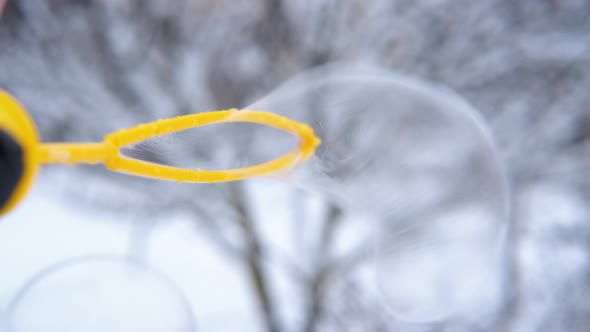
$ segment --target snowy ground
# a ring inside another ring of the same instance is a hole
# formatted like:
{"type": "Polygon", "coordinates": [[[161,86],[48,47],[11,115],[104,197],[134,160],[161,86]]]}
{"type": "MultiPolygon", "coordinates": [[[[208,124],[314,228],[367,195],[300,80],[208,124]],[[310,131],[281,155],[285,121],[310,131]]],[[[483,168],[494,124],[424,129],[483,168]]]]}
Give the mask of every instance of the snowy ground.
{"type": "MultiPolygon", "coordinates": [[[[167,277],[172,283],[166,283],[152,271],[124,261],[83,260],[53,272],[37,281],[23,296],[14,309],[13,314],[18,323],[25,327],[22,331],[104,331],[106,326],[111,331],[138,331],[140,327],[150,327],[142,331],[160,331],[157,326],[178,326],[186,328],[187,321],[195,320],[199,331],[260,331],[248,291],[239,266],[218,252],[207,238],[191,230],[189,223],[180,216],[173,216],[151,231],[146,264],[167,277]],[[190,304],[190,313],[183,310],[183,300],[176,291],[182,292],[190,304]],[[87,325],[92,315],[102,322],[91,329],[87,325]],[[67,296],[75,291],[83,293],[75,297],[67,296]],[[107,301],[104,293],[111,294],[107,301]]],[[[54,197],[49,186],[39,185],[16,211],[2,219],[0,227],[0,308],[5,311],[26,282],[42,270],[64,261],[79,257],[132,255],[131,240],[135,237],[133,220],[129,219],[123,223],[113,223],[108,217],[92,215],[73,209],[54,197]]]]}

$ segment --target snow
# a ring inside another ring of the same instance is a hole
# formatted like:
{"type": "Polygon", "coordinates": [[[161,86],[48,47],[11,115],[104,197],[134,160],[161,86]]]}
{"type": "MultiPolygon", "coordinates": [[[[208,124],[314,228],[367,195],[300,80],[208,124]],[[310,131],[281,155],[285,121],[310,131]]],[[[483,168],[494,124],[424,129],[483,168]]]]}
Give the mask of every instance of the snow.
{"type": "MultiPolygon", "coordinates": [[[[53,331],[52,327],[69,322],[72,331],[89,331],[88,326],[71,326],[78,323],[84,324],[91,311],[102,312],[100,322],[93,326],[93,331],[130,331],[142,326],[152,326],[151,331],[170,331],[171,326],[187,327],[177,322],[195,320],[199,331],[258,331],[260,328],[248,288],[245,284],[240,266],[229,257],[221,255],[210,240],[203,235],[191,230],[191,222],[182,216],[172,216],[151,231],[146,262],[155,272],[139,267],[140,279],[123,272],[136,266],[122,260],[119,265],[90,260],[81,260],[68,268],[58,269],[33,285],[16,306],[14,319],[25,317],[22,331],[53,331]],[[189,301],[191,311],[182,317],[182,310],[170,310],[175,306],[182,309],[183,303],[178,291],[189,301]],[[170,286],[152,275],[164,275],[170,286]],[[140,300],[152,301],[150,305],[136,306],[140,300]],[[92,284],[102,287],[100,291],[92,290],[92,284]],[[41,321],[54,324],[41,326],[41,321]],[[153,329],[158,326],[167,326],[161,329],[153,329]],[[112,306],[118,310],[108,310],[112,306]]],[[[2,219],[0,224],[0,308],[2,321],[7,322],[9,305],[28,280],[44,269],[72,258],[104,256],[125,258],[130,252],[130,235],[133,225],[132,219],[115,222],[108,216],[94,215],[77,210],[52,197],[50,189],[37,186],[23,204],[15,211],[2,219]]]]}

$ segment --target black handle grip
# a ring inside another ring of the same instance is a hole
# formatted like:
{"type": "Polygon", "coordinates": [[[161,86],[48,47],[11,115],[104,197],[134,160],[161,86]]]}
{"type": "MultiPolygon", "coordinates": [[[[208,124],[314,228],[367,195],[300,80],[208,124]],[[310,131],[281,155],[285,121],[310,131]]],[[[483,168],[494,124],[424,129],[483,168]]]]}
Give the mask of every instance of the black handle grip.
{"type": "Polygon", "coordinates": [[[0,129],[0,208],[7,204],[18,185],[24,173],[24,168],[23,151],[20,145],[7,133],[0,129]]]}

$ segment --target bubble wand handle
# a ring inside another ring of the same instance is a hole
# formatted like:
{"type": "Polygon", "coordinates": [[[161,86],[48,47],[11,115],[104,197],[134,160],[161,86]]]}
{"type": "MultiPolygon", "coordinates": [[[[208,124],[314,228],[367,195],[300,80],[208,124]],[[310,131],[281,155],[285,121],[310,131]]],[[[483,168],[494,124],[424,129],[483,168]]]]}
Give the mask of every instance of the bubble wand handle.
{"type": "Polygon", "coordinates": [[[43,143],[38,145],[36,152],[38,164],[76,164],[80,163],[95,164],[103,162],[109,158],[113,153],[117,153],[116,149],[113,147],[103,143],[43,143]]]}
{"type": "Polygon", "coordinates": [[[39,145],[37,151],[37,159],[40,164],[65,164],[86,163],[90,164],[103,163],[110,170],[145,177],[182,182],[195,182],[208,183],[234,181],[259,176],[267,176],[292,167],[306,160],[312,155],[320,141],[309,126],[294,121],[276,114],[251,110],[232,110],[207,112],[160,120],[117,131],[106,135],[102,143],[44,143],[39,145]],[[119,152],[122,147],[155,137],[201,126],[223,122],[250,122],[270,126],[291,133],[299,138],[300,143],[297,149],[270,161],[253,166],[226,170],[199,170],[180,168],[156,164],[126,157],[119,152]]]}
{"type": "Polygon", "coordinates": [[[14,175],[3,174],[0,183],[0,215],[10,210],[22,200],[30,188],[39,167],[45,164],[74,164],[81,163],[94,164],[103,163],[108,170],[139,176],[169,181],[208,183],[234,181],[257,177],[268,176],[291,168],[307,160],[314,152],[320,141],[309,126],[275,114],[253,110],[238,110],[234,109],[201,113],[160,120],[116,131],[105,136],[101,143],[40,143],[34,123],[25,110],[14,98],[0,89],[0,166],[10,170],[14,175]],[[122,147],[155,137],[206,125],[223,122],[247,122],[269,126],[285,131],[298,137],[300,142],[296,149],[270,161],[253,166],[224,170],[206,170],[179,168],[142,161],[124,156],[120,151],[122,147]]]}

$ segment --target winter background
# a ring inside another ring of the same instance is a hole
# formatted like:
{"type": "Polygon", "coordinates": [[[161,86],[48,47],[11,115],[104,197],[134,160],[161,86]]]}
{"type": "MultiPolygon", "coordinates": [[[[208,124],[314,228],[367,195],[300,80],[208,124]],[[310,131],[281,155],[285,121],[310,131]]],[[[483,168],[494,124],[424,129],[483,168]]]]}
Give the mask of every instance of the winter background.
{"type": "MultiPolygon", "coordinates": [[[[96,141],[111,131],[164,117],[250,105],[293,76],[313,67],[336,62],[363,62],[453,89],[481,113],[480,125],[489,127],[510,187],[508,225],[498,264],[491,269],[500,276],[491,297],[470,297],[469,306],[453,317],[415,322],[400,319],[383,300],[367,272],[373,261],[371,235],[375,224],[282,181],[256,180],[216,186],[163,183],[106,172],[101,166],[44,167],[31,193],[20,207],[0,220],[0,329],[20,331],[584,331],[590,326],[590,285],[588,253],[590,245],[590,177],[590,2],[583,0],[215,0],[119,0],[89,1],[55,0],[0,0],[0,87],[15,95],[33,116],[44,141],[96,141]]],[[[219,128],[158,141],[141,152],[154,160],[170,164],[184,162],[188,150],[197,162],[215,164],[240,150],[237,130],[219,128]]],[[[444,273],[453,277],[453,284],[469,283],[469,266],[447,264],[444,273]]],[[[411,281],[403,286],[407,294],[423,294],[411,281]]],[[[368,121],[365,133],[379,132],[379,121],[368,121]]],[[[446,249],[434,246],[426,253],[435,256],[446,249]]],[[[475,180],[498,184],[502,179],[484,177],[475,180]]],[[[399,240],[411,243],[416,239],[401,234],[399,240]]],[[[445,301],[431,304],[444,312],[445,301]]],[[[408,276],[419,284],[422,274],[408,276]]],[[[421,147],[408,144],[408,153],[421,147]]]]}

